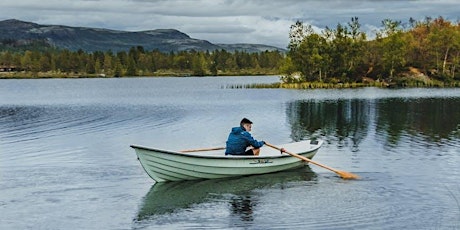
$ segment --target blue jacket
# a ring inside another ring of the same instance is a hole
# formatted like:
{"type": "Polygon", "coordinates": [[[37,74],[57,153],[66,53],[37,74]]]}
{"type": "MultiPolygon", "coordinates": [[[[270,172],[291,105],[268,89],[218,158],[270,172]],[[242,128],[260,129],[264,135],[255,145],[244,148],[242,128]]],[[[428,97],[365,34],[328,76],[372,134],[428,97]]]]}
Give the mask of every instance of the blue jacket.
{"type": "Polygon", "coordinates": [[[228,137],[228,139],[226,143],[226,148],[225,155],[229,154],[238,155],[244,154],[248,146],[252,146],[255,148],[259,148],[263,146],[264,142],[262,141],[258,141],[253,138],[250,133],[246,131],[243,127],[239,126],[241,127],[233,127],[228,137]]]}

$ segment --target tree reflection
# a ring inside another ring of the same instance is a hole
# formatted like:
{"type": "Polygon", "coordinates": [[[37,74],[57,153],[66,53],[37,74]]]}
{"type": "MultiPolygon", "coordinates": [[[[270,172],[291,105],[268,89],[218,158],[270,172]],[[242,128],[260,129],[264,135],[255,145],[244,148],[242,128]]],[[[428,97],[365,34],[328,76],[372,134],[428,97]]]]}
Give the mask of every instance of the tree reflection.
{"type": "Polygon", "coordinates": [[[296,101],[288,104],[287,113],[292,132],[291,136],[293,140],[297,141],[306,138],[322,138],[329,142],[336,142],[339,147],[350,146],[353,151],[357,151],[360,143],[367,134],[369,127],[371,106],[370,101],[354,99],[352,100],[324,101],[320,102],[316,101],[296,101]]]}
{"type": "Polygon", "coordinates": [[[360,144],[370,131],[375,131],[377,137],[384,139],[386,145],[397,145],[403,137],[421,136],[430,142],[439,142],[443,140],[458,139],[460,135],[460,98],[385,98],[381,99],[354,99],[330,101],[295,101],[288,104],[286,112],[291,129],[291,138],[296,141],[303,139],[321,138],[330,143],[335,143],[340,148],[348,146],[354,151],[358,151],[360,144]]]}
{"type": "Polygon", "coordinates": [[[432,142],[438,142],[444,139],[451,139],[454,137],[459,138],[460,118],[460,106],[459,108],[460,99],[456,98],[423,98],[408,100],[397,98],[399,99],[390,99],[380,100],[377,110],[377,122],[376,129],[377,133],[385,133],[387,137],[387,143],[391,145],[396,145],[400,140],[402,135],[417,136],[422,136],[428,139],[432,142]]]}

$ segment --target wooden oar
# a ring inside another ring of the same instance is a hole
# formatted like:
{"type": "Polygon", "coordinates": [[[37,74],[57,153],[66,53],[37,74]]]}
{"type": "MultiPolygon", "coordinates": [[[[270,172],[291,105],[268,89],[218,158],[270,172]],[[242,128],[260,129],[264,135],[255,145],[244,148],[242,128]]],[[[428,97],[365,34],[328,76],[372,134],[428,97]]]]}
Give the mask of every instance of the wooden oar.
{"type": "Polygon", "coordinates": [[[193,152],[211,151],[216,150],[223,150],[227,148],[224,147],[216,147],[212,148],[205,148],[197,149],[181,150],[180,152],[184,153],[193,152]]]}
{"type": "MultiPolygon", "coordinates": [[[[352,173],[338,170],[325,165],[321,164],[303,156],[293,153],[290,152],[283,149],[284,151],[282,152],[285,152],[290,155],[300,159],[319,166],[332,171],[338,174],[341,178],[346,179],[359,179],[359,176],[352,173]]],[[[282,149],[273,145],[269,143],[265,142],[265,145],[281,151],[282,149]]]]}

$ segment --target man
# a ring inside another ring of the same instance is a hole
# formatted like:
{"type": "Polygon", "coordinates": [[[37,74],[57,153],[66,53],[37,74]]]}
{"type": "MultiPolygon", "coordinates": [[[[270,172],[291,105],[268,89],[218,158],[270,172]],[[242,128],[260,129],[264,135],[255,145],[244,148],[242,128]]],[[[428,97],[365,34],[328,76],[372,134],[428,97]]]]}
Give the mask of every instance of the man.
{"type": "Polygon", "coordinates": [[[266,143],[263,141],[258,141],[253,138],[249,132],[252,130],[252,122],[246,118],[243,118],[240,123],[240,126],[232,128],[227,140],[226,144],[226,148],[225,155],[259,155],[260,151],[260,147],[261,147],[266,143]],[[248,150],[245,149],[250,146],[252,146],[252,148],[248,150]]]}

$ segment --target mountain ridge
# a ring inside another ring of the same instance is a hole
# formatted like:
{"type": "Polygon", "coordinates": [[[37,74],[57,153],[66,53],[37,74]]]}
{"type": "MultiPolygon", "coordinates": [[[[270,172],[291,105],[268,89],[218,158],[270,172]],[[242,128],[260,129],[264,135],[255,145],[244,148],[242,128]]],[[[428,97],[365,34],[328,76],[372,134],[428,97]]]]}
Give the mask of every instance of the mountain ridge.
{"type": "Polygon", "coordinates": [[[238,51],[251,52],[260,52],[277,50],[284,53],[287,50],[272,46],[260,44],[214,44],[206,40],[192,38],[187,34],[175,29],[157,29],[131,32],[129,31],[115,30],[102,28],[80,27],[76,27],[61,25],[45,25],[13,19],[0,21],[0,41],[43,41],[53,47],[72,50],[72,51],[81,50],[89,52],[110,50],[115,52],[122,51],[127,51],[131,48],[141,46],[146,50],[158,50],[162,52],[175,52],[195,50],[200,51],[226,50],[230,52],[238,51]]]}

